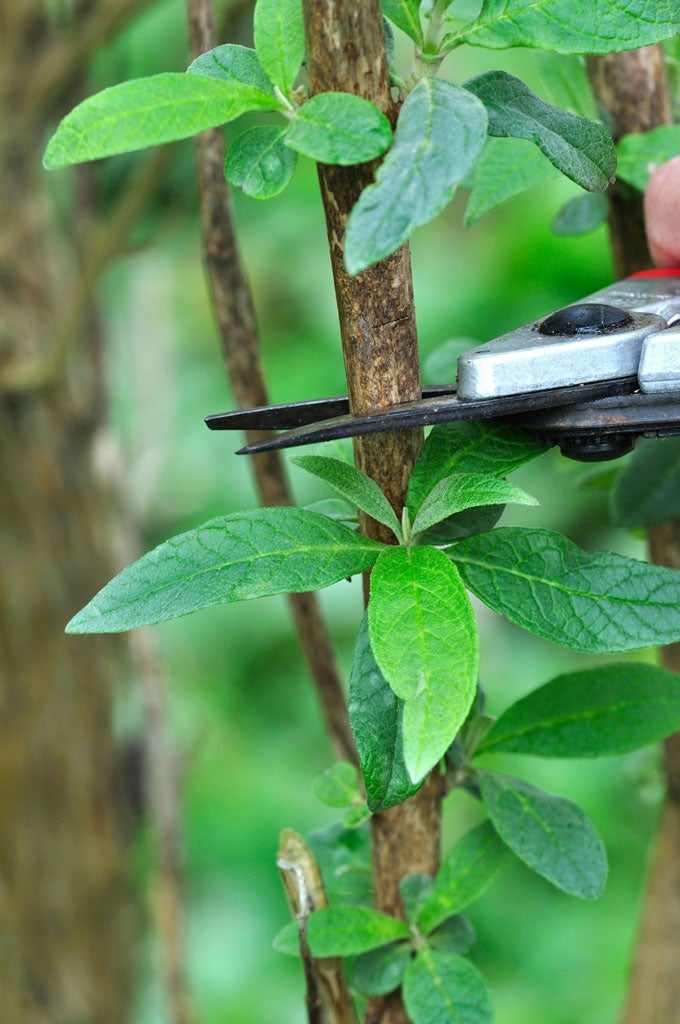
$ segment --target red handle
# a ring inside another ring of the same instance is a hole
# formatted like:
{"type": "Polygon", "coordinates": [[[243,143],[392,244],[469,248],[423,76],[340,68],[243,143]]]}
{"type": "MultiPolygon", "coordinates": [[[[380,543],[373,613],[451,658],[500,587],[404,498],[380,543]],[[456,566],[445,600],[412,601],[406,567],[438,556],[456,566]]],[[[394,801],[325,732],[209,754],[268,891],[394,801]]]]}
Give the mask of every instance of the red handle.
{"type": "Polygon", "coordinates": [[[654,278],[673,277],[680,276],[680,267],[674,267],[676,268],[660,269],[651,269],[638,272],[631,275],[631,279],[642,278],[654,278]]]}

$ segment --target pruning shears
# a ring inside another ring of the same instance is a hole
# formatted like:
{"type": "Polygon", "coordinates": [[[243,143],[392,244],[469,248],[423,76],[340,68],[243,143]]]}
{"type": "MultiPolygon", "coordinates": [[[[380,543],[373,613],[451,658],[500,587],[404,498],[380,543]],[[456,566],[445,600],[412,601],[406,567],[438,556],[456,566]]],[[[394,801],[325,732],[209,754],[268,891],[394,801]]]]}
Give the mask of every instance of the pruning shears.
{"type": "Polygon", "coordinates": [[[456,384],[423,388],[422,399],[359,415],[351,414],[347,397],[337,397],[255,408],[207,416],[206,423],[212,430],[283,430],[278,435],[239,450],[239,454],[251,454],[341,438],[462,420],[504,420],[529,431],[548,446],[558,445],[565,457],[590,462],[614,459],[630,451],[639,437],[662,437],[680,434],[680,269],[643,271],[585,297],[581,302],[566,307],[464,353],[458,359],[456,384]]]}

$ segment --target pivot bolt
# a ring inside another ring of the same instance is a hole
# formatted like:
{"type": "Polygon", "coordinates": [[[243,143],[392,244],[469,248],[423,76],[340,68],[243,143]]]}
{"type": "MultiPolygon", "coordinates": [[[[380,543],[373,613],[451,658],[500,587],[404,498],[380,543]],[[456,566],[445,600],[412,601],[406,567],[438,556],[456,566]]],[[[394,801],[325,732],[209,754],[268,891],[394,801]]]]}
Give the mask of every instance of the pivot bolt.
{"type": "Polygon", "coordinates": [[[611,305],[592,303],[582,303],[563,308],[546,318],[539,327],[539,333],[546,336],[567,336],[603,334],[624,328],[633,322],[632,316],[626,311],[611,305]]]}

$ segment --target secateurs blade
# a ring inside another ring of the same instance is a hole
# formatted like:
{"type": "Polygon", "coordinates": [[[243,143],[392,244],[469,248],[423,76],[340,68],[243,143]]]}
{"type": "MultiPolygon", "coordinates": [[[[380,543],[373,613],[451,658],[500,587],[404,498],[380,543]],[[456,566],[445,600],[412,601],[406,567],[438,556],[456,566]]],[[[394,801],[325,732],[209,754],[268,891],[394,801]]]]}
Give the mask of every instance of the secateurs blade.
{"type": "Polygon", "coordinates": [[[243,455],[341,438],[468,419],[505,419],[530,431],[548,445],[558,444],[566,456],[584,461],[611,459],[628,452],[640,436],[657,437],[680,433],[680,270],[645,271],[601,290],[571,305],[464,353],[458,360],[457,383],[424,389],[422,399],[359,415],[350,413],[348,398],[338,397],[211,415],[205,420],[210,429],[277,429],[285,432],[240,450],[243,455]]]}

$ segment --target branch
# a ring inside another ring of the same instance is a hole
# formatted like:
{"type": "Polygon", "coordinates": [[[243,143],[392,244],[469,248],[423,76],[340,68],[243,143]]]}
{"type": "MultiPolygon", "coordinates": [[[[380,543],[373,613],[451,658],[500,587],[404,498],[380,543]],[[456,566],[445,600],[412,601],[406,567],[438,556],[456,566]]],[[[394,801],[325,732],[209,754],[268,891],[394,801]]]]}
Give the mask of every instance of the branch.
{"type": "MultiPolygon", "coordinates": [[[[351,407],[356,413],[418,398],[421,392],[410,258],[408,246],[352,279],[344,271],[343,246],[348,214],[363,188],[373,180],[373,166],[340,167],[319,164],[318,171],[325,213],[351,407]]],[[[390,94],[379,0],[364,0],[360,5],[350,0],[303,0],[308,74],[312,93],[336,90],[352,92],[371,100],[394,121],[395,111],[390,94]]],[[[380,910],[393,915],[404,914],[397,885],[405,875],[416,872],[437,874],[440,852],[442,777],[434,771],[418,793],[397,807],[372,817],[371,825],[375,903],[380,910]]],[[[410,430],[355,440],[355,458],[358,465],[378,482],[399,515],[403,506],[409,477],[420,448],[422,431],[410,430]]],[[[370,1000],[366,1018],[377,1024],[400,1024],[407,1019],[399,991],[386,998],[370,1000]]],[[[392,535],[370,519],[362,521],[362,529],[369,535],[393,543],[392,535]]]]}
{"type": "MultiPolygon", "coordinates": [[[[235,237],[229,192],[223,171],[225,156],[222,130],[216,129],[202,134],[194,140],[204,244],[204,255],[222,347],[233,391],[240,408],[267,405],[269,401],[260,359],[256,320],[250,291],[241,262],[235,237]]],[[[327,729],[341,758],[358,763],[343,691],[329,635],[321,614],[318,601],[312,593],[288,596],[301,644],[316,687],[327,729]]],[[[256,483],[263,505],[290,505],[292,501],[279,452],[257,455],[253,460],[256,483]]],[[[187,0],[191,53],[195,56],[216,46],[216,37],[212,0],[187,0]]],[[[262,432],[246,431],[247,440],[250,445],[266,436],[262,432]]]]}
{"type": "MultiPolygon", "coordinates": [[[[680,975],[677,966],[680,961],[680,734],[674,734],[664,744],[667,792],[659,823],[656,846],[650,872],[626,1006],[622,1018],[622,1024],[669,1024],[677,1019],[680,1002],[680,975]]],[[[588,59],[588,70],[597,100],[609,115],[614,138],[633,132],[642,132],[671,121],[671,108],[662,47],[654,46],[635,51],[588,59]]],[[[645,236],[641,195],[621,186],[613,191],[609,224],[617,276],[623,277],[652,264],[645,236]]],[[[680,522],[671,522],[649,531],[650,555],[656,564],[680,568],[680,522]]],[[[680,646],[672,645],[662,650],[662,662],[671,670],[680,671],[680,646]]]]}
{"type": "Polygon", "coordinates": [[[320,870],[311,851],[301,836],[287,828],[281,833],[277,861],[290,910],[298,925],[300,951],[305,975],[308,1024],[356,1024],[356,1019],[341,957],[313,959],[307,940],[307,923],[311,913],[329,905],[320,870]]]}
{"type": "MultiPolygon", "coordinates": [[[[670,97],[666,76],[663,50],[660,44],[623,53],[587,57],[587,69],[596,100],[608,119],[610,130],[615,141],[625,134],[642,133],[672,120],[670,97]]],[[[616,276],[621,278],[652,265],[645,233],[641,195],[631,187],[615,181],[608,191],[610,201],[609,226],[616,276]]]]}

